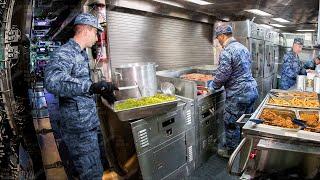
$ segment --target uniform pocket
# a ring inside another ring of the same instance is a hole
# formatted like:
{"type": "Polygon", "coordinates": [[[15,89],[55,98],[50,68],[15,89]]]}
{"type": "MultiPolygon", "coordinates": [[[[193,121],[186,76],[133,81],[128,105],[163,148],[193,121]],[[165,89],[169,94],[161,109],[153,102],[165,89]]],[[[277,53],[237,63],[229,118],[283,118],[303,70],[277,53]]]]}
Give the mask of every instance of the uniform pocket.
{"type": "Polygon", "coordinates": [[[61,125],[62,127],[66,129],[71,131],[77,129],[78,123],[80,116],[79,110],[77,104],[75,103],[70,103],[68,104],[64,104],[64,105],[60,107],[61,117],[61,121],[60,119],[61,125]]]}

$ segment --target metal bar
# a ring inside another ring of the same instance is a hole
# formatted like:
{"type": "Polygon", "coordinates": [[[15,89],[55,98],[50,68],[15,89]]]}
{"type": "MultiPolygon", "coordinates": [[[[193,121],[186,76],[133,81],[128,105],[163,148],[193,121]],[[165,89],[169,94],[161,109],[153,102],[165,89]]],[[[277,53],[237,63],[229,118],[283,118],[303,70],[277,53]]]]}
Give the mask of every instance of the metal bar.
{"type": "Polygon", "coordinates": [[[320,0],[319,1],[319,5],[318,9],[319,7],[318,12],[318,23],[317,36],[317,45],[319,45],[320,43],[320,25],[319,27],[320,23],[319,25],[320,19],[320,0]]]}

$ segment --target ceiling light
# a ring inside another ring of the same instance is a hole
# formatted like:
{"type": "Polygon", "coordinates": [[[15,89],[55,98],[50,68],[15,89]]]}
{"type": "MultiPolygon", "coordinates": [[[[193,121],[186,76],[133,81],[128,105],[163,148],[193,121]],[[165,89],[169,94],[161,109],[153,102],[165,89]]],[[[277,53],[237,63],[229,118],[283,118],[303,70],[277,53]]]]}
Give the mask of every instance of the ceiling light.
{"type": "Polygon", "coordinates": [[[177,7],[184,8],[184,6],[178,3],[166,0],[152,0],[154,1],[165,4],[177,7]]]}
{"type": "Polygon", "coordinates": [[[310,29],[300,29],[302,30],[297,30],[295,31],[302,32],[314,32],[316,30],[310,29]]]}
{"type": "Polygon", "coordinates": [[[265,24],[258,24],[261,26],[269,29],[274,28],[272,26],[265,24]]]}
{"type": "Polygon", "coordinates": [[[286,27],[286,26],[279,24],[270,24],[271,26],[278,27],[286,27]]]}
{"type": "Polygon", "coordinates": [[[184,0],[186,1],[194,3],[200,5],[206,5],[213,4],[213,3],[201,0],[184,0]]]}
{"type": "Polygon", "coordinates": [[[274,20],[282,23],[286,23],[291,22],[287,20],[282,18],[271,18],[274,20]]]}
{"type": "Polygon", "coordinates": [[[256,14],[262,16],[272,16],[272,15],[266,12],[262,11],[258,9],[251,9],[247,10],[243,10],[254,14],[256,14]]]}

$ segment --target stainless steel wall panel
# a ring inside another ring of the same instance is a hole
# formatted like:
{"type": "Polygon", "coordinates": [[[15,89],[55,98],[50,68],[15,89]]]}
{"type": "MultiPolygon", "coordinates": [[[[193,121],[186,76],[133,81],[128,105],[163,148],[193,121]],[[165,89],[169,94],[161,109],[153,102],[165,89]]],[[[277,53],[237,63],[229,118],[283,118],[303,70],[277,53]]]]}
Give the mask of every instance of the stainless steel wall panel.
{"type": "Polygon", "coordinates": [[[159,65],[158,70],[171,68],[192,66],[202,64],[213,64],[214,60],[212,41],[212,35],[213,29],[212,25],[208,24],[194,22],[183,20],[174,19],[157,16],[146,16],[113,11],[108,11],[108,34],[110,50],[110,57],[113,67],[116,67],[122,64],[138,62],[154,62],[159,65]]]}

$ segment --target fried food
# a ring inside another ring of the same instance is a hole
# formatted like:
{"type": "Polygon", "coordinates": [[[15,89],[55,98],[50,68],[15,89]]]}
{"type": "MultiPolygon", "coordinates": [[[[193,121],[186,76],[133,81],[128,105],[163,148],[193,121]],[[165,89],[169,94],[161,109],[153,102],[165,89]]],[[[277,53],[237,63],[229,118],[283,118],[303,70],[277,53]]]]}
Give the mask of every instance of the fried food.
{"type": "Polygon", "coordinates": [[[295,116],[294,112],[288,111],[278,111],[280,110],[266,108],[265,110],[264,108],[259,118],[265,121],[264,124],[276,126],[287,128],[298,128],[298,126],[293,123],[292,120],[295,116]]]}
{"type": "Polygon", "coordinates": [[[319,108],[320,106],[318,99],[313,98],[309,98],[293,97],[294,98],[286,97],[272,97],[271,99],[270,97],[268,103],[273,105],[284,106],[300,107],[305,108],[319,108]]]}
{"type": "Polygon", "coordinates": [[[304,103],[305,107],[310,107],[319,108],[320,105],[318,99],[306,98],[304,103]]]}
{"type": "Polygon", "coordinates": [[[319,116],[319,112],[315,111],[312,111],[308,112],[302,112],[298,113],[300,114],[300,119],[306,122],[306,125],[311,127],[315,127],[319,126],[320,128],[319,116]]]}
{"type": "Polygon", "coordinates": [[[304,101],[305,103],[304,99],[299,98],[295,97],[290,100],[290,105],[296,107],[304,107],[304,101]]]}
{"type": "Polygon", "coordinates": [[[316,98],[318,97],[316,92],[303,92],[295,91],[292,91],[288,92],[289,97],[290,96],[299,97],[309,97],[316,98]]]}
{"type": "Polygon", "coordinates": [[[181,76],[180,77],[180,78],[193,81],[201,81],[205,82],[213,79],[213,76],[211,75],[196,73],[192,73],[188,74],[185,74],[181,76]]]}
{"type": "Polygon", "coordinates": [[[270,98],[268,102],[269,103],[274,105],[278,105],[283,106],[281,105],[289,106],[290,104],[288,101],[282,98],[272,97],[274,98],[270,98]]]}

